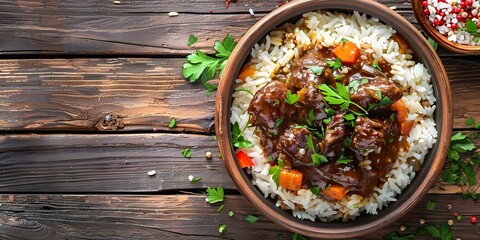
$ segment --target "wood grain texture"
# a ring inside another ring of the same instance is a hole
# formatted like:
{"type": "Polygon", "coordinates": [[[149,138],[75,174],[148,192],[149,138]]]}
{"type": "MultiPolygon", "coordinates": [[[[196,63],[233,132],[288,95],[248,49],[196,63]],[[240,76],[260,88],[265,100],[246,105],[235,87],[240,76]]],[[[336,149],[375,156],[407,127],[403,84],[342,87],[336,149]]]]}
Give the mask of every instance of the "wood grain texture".
{"type": "MultiPolygon", "coordinates": [[[[152,193],[185,190],[196,190],[208,187],[220,185],[228,189],[236,189],[218,155],[219,151],[213,137],[194,134],[172,134],[158,133],[156,134],[93,134],[83,135],[79,134],[23,135],[10,134],[5,136],[0,136],[0,193],[25,193],[32,192],[43,193],[47,192],[52,193],[113,193],[117,192],[130,193],[152,193]],[[189,174],[195,177],[203,177],[202,181],[192,185],[188,179],[189,174]],[[187,148],[192,150],[192,158],[184,158],[181,151],[187,148]],[[212,152],[212,159],[205,159],[205,152],[212,152]],[[153,176],[148,176],[147,171],[156,170],[157,174],[153,176]]],[[[456,194],[462,192],[461,187],[444,183],[440,177],[429,193],[448,194],[456,194]]],[[[475,145],[480,146],[480,139],[475,139],[475,145]]],[[[476,179],[480,179],[479,171],[476,179]]],[[[475,190],[480,194],[480,189],[475,190]]]]}
{"type": "Polygon", "coordinates": [[[181,78],[181,69],[184,59],[102,59],[54,59],[0,60],[0,126],[0,130],[71,130],[88,131],[111,130],[98,127],[107,114],[117,115],[124,125],[120,130],[133,130],[152,131],[159,130],[197,132],[213,132],[215,94],[207,98],[205,88],[199,84],[192,84],[181,78]],[[177,127],[171,130],[167,127],[172,117],[177,119],[177,127]]]}
{"type": "Polygon", "coordinates": [[[92,134],[84,135],[14,135],[0,136],[0,192],[74,192],[158,192],[163,191],[197,189],[219,185],[228,188],[234,188],[234,184],[230,179],[218,154],[217,143],[209,136],[186,134],[157,134],[97,135],[92,134]],[[200,183],[192,184],[188,179],[189,175],[196,177],[205,177],[200,183]],[[191,149],[192,158],[184,158],[181,152],[186,148],[191,149]],[[214,156],[208,160],[204,154],[209,151],[214,156]],[[157,172],[155,176],[148,176],[147,172],[153,170],[157,172]]]}
{"type": "MultiPolygon", "coordinates": [[[[227,195],[225,199],[225,206],[222,211],[217,212],[218,205],[212,206],[205,202],[205,195],[19,195],[1,195],[0,235],[2,239],[75,239],[212,239],[245,239],[253,237],[267,239],[290,239],[292,234],[262,215],[248,202],[240,195],[227,195]],[[249,213],[259,217],[258,221],[252,225],[243,220],[249,213]],[[218,229],[221,224],[228,224],[226,231],[222,234],[218,233],[218,229]],[[228,210],[233,210],[236,214],[232,217],[228,216],[228,210]]],[[[453,211],[459,212],[462,217],[461,221],[455,221],[452,227],[453,239],[459,237],[463,239],[479,239],[478,224],[471,224],[469,218],[477,213],[471,209],[478,209],[474,200],[465,200],[458,196],[428,195],[412,212],[397,222],[372,234],[360,237],[355,239],[379,239],[393,231],[399,232],[400,225],[408,226],[413,231],[422,226],[433,225],[438,226],[453,218],[453,211]],[[433,211],[425,210],[428,201],[434,201],[436,205],[433,211]],[[423,225],[419,223],[421,217],[427,222],[423,225]],[[448,204],[452,204],[452,210],[446,209],[448,204]]]]}
{"type": "MultiPolygon", "coordinates": [[[[184,61],[180,58],[94,58],[76,59],[22,59],[0,60],[0,123],[0,131],[27,131],[31,132],[49,130],[78,131],[104,131],[99,125],[109,113],[117,115],[124,125],[119,131],[148,131],[152,132],[156,130],[213,133],[215,101],[214,94],[208,98],[202,85],[189,83],[181,75],[181,67],[184,61]],[[172,117],[178,118],[177,128],[171,129],[167,127],[172,117]]],[[[469,116],[480,120],[480,103],[477,99],[480,91],[480,70],[477,66],[480,57],[471,57],[467,58],[442,58],[443,62],[450,79],[454,103],[454,128],[466,128],[465,121],[469,116]]]]}
{"type": "MultiPolygon", "coordinates": [[[[232,4],[231,8],[225,9],[225,1],[221,0],[211,1],[139,1],[123,1],[118,5],[111,2],[89,0],[81,3],[73,1],[41,3],[25,0],[7,1],[0,1],[0,55],[21,54],[81,54],[98,55],[102,54],[147,55],[165,54],[170,55],[183,55],[191,53],[194,48],[208,52],[212,52],[213,41],[223,39],[227,33],[231,34],[238,40],[242,35],[246,31],[267,12],[275,9],[280,1],[266,1],[258,0],[250,1],[240,0],[232,4]],[[191,47],[187,46],[186,42],[189,34],[193,34],[200,38],[198,42],[191,47]],[[166,14],[170,11],[175,11],[181,13],[175,17],[170,17],[166,14]],[[253,16],[247,13],[250,8],[258,12],[253,16]],[[213,9],[214,13],[208,13],[213,9]]],[[[395,7],[397,11],[411,22],[416,23],[410,3],[390,0],[382,2],[388,6],[395,7]]]]}

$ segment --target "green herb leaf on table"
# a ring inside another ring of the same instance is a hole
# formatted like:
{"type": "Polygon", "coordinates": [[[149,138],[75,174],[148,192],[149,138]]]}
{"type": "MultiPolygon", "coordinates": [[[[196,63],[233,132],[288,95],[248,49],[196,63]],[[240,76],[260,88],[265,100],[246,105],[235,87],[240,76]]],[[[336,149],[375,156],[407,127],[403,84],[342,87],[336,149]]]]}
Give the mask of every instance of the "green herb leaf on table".
{"type": "Polygon", "coordinates": [[[172,118],[168,126],[170,128],[176,127],[175,126],[177,121],[176,118],[172,118]]]}
{"type": "Polygon", "coordinates": [[[198,79],[208,90],[209,94],[218,87],[208,82],[210,80],[212,80],[217,72],[221,75],[224,68],[227,60],[237,43],[236,43],[231,35],[227,35],[222,41],[218,41],[214,43],[214,48],[217,52],[213,57],[206,54],[199,50],[187,56],[186,61],[182,67],[182,75],[186,78],[191,82],[196,82],[198,79]]]}
{"type": "Polygon", "coordinates": [[[294,240],[307,240],[309,239],[299,234],[295,233],[293,235],[292,233],[291,239],[294,240]]]}
{"type": "Polygon", "coordinates": [[[189,179],[191,183],[196,183],[204,179],[202,178],[204,177],[194,177],[190,175],[189,178],[189,179]]]}
{"type": "Polygon", "coordinates": [[[431,211],[435,208],[436,204],[436,202],[432,201],[428,201],[427,204],[426,209],[430,211],[431,211]]]}
{"type": "Polygon", "coordinates": [[[233,210],[230,210],[228,213],[228,215],[229,217],[233,217],[234,215],[235,214],[233,210]]]}
{"type": "Polygon", "coordinates": [[[475,124],[475,120],[471,117],[469,117],[466,121],[466,125],[470,126],[474,126],[475,124]]]}
{"type": "Polygon", "coordinates": [[[287,90],[286,95],[285,102],[290,105],[292,105],[299,101],[299,98],[297,94],[292,94],[290,90],[287,90]]]}
{"type": "Polygon", "coordinates": [[[225,224],[223,224],[219,227],[219,231],[218,229],[219,233],[223,233],[227,227],[229,225],[225,224]]]}
{"type": "Polygon", "coordinates": [[[219,206],[216,211],[219,212],[222,210],[223,210],[224,206],[224,204],[223,204],[219,206]]]}
{"type": "Polygon", "coordinates": [[[437,50],[438,46],[438,43],[433,40],[433,39],[429,37],[428,40],[429,44],[431,45],[434,50],[437,50]]]}
{"type": "Polygon", "coordinates": [[[184,157],[187,158],[191,158],[191,150],[187,148],[185,149],[181,151],[183,152],[181,152],[184,157]]]}
{"type": "Polygon", "coordinates": [[[207,191],[207,202],[211,204],[222,202],[224,199],[224,191],[222,187],[212,188],[213,187],[208,187],[206,191],[207,191]]]}
{"type": "Polygon", "coordinates": [[[411,234],[403,236],[398,236],[396,232],[392,232],[387,235],[383,237],[383,240],[413,240],[415,239],[415,235],[411,234]]]}
{"type": "Polygon", "coordinates": [[[195,36],[191,34],[189,34],[188,38],[187,45],[190,46],[197,42],[198,38],[195,36]]]}
{"type": "Polygon", "coordinates": [[[251,214],[247,215],[245,219],[248,223],[253,224],[258,221],[259,218],[253,215],[249,215],[251,214]]]}

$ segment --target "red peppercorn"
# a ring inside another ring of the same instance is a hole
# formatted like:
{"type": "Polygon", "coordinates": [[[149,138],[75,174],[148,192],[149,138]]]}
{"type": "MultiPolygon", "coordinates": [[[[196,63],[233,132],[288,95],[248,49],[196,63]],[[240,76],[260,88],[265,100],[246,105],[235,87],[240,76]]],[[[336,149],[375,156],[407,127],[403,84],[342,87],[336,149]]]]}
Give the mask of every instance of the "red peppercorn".
{"type": "Polygon", "coordinates": [[[460,214],[456,211],[454,211],[453,214],[454,217],[456,217],[460,214]]]}
{"type": "Polygon", "coordinates": [[[472,216],[471,219],[470,218],[472,224],[474,224],[478,221],[477,220],[476,216],[472,216]]]}

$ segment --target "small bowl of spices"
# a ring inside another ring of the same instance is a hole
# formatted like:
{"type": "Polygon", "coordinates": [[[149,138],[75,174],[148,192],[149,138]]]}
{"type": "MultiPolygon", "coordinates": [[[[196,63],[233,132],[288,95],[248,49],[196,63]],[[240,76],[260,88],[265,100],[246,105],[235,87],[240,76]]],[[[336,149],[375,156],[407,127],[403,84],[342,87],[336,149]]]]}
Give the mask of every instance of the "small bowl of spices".
{"type": "Polygon", "coordinates": [[[412,4],[415,16],[417,20],[425,32],[434,40],[443,47],[454,52],[466,54],[480,54],[480,1],[476,0],[412,0],[412,4]]]}

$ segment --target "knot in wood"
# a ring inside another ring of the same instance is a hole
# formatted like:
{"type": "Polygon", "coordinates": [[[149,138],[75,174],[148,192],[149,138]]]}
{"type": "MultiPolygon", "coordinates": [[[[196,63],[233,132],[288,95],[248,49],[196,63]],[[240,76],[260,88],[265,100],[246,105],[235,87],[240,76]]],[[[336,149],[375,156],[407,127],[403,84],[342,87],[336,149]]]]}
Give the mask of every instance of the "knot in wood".
{"type": "Polygon", "coordinates": [[[104,131],[105,130],[113,130],[122,129],[124,126],[123,120],[116,114],[106,114],[103,118],[98,121],[96,125],[95,125],[97,129],[104,131]]]}

